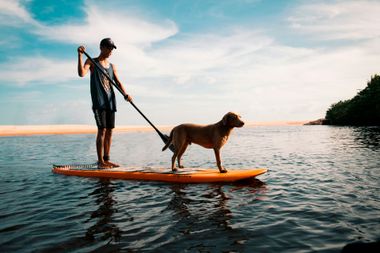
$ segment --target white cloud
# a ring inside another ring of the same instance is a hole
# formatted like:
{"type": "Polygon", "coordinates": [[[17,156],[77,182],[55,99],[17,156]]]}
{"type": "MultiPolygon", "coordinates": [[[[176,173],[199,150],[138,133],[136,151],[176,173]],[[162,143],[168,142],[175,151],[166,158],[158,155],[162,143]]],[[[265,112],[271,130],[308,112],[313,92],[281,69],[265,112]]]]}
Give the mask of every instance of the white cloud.
{"type": "MultiPolygon", "coordinates": [[[[111,60],[117,65],[120,76],[128,89],[149,115],[153,115],[164,123],[177,123],[181,120],[207,122],[211,115],[219,116],[228,111],[237,111],[249,120],[301,120],[322,117],[330,103],[353,96],[378,69],[380,62],[378,55],[380,48],[378,27],[372,25],[377,19],[371,9],[377,10],[379,4],[367,1],[358,6],[353,2],[338,2],[331,4],[307,4],[297,7],[290,19],[294,28],[321,39],[363,39],[344,45],[308,47],[285,45],[266,35],[264,31],[256,31],[248,27],[224,27],[223,32],[183,34],[174,22],[164,20],[155,24],[141,17],[132,16],[119,10],[111,12],[101,11],[96,5],[86,6],[87,17],[82,24],[68,24],[49,26],[37,24],[32,32],[44,39],[66,43],[87,44],[90,52],[98,52],[99,38],[112,37],[118,47],[114,52],[111,60]],[[361,13],[366,11],[368,15],[367,20],[361,13]],[[165,105],[157,105],[157,100],[165,105]]],[[[2,64],[0,76],[2,81],[13,80],[19,84],[48,80],[51,83],[77,79],[76,72],[76,62],[33,56],[2,64]]],[[[120,122],[131,124],[130,116],[121,117],[120,122]]],[[[125,112],[126,108],[122,108],[120,112],[125,112]]],[[[131,113],[119,113],[123,116],[131,113]]]]}
{"type": "Polygon", "coordinates": [[[0,65],[0,80],[4,83],[12,82],[18,85],[27,85],[28,83],[35,82],[46,83],[50,84],[60,82],[64,82],[72,79],[77,78],[76,66],[76,62],[67,61],[63,61],[60,59],[53,59],[45,57],[39,56],[33,56],[35,57],[14,58],[11,62],[7,62],[0,65]]]}
{"type": "Polygon", "coordinates": [[[149,53],[156,63],[151,69],[152,74],[167,76],[172,76],[177,83],[182,84],[201,79],[208,84],[217,83],[218,77],[224,75],[225,71],[230,72],[234,71],[257,59],[250,59],[258,52],[259,52],[272,43],[271,39],[257,32],[246,29],[241,29],[237,30],[231,30],[223,34],[210,34],[206,35],[202,34],[194,35],[187,37],[183,40],[170,42],[166,45],[151,51],[149,53]]]}
{"type": "Polygon", "coordinates": [[[131,46],[146,47],[151,45],[151,43],[165,39],[177,33],[178,29],[173,21],[168,20],[162,21],[158,24],[150,22],[138,17],[133,16],[127,12],[123,12],[119,10],[109,11],[102,10],[93,4],[85,7],[86,13],[86,18],[83,23],[77,24],[68,24],[52,26],[42,26],[34,32],[39,35],[47,39],[76,44],[85,43],[89,45],[98,47],[100,38],[110,37],[114,40],[116,45],[120,47],[131,46]]]}
{"type": "Polygon", "coordinates": [[[295,9],[291,17],[288,19],[295,30],[311,35],[315,38],[326,40],[350,40],[375,38],[380,36],[380,14],[380,1],[339,1],[331,2],[319,3],[318,2],[302,5],[295,9]]]}
{"type": "Polygon", "coordinates": [[[68,24],[48,26],[39,24],[32,32],[45,39],[56,41],[63,43],[73,43],[79,45],[84,44],[88,53],[93,57],[97,56],[99,49],[99,43],[102,38],[111,37],[114,41],[117,47],[112,60],[116,62],[122,62],[124,66],[118,65],[120,72],[125,71],[135,76],[141,76],[146,75],[147,71],[155,66],[157,63],[152,57],[148,55],[146,50],[150,48],[153,43],[167,39],[176,34],[178,29],[175,23],[169,20],[153,22],[144,19],[119,10],[105,10],[101,9],[95,5],[89,5],[85,7],[86,13],[86,18],[83,23],[77,24],[68,24]]]}
{"type": "Polygon", "coordinates": [[[27,23],[36,24],[36,23],[33,19],[30,14],[20,3],[20,1],[12,0],[1,0],[0,3],[0,23],[3,25],[15,26],[19,26],[24,23],[27,23]]]}
{"type": "Polygon", "coordinates": [[[42,121],[45,124],[90,124],[94,121],[92,112],[90,109],[89,103],[87,99],[71,101],[68,101],[64,99],[57,101],[52,102],[45,99],[43,103],[39,102],[33,109],[34,111],[38,111],[38,113],[27,114],[25,117],[25,121],[29,124],[41,124],[42,121]]]}

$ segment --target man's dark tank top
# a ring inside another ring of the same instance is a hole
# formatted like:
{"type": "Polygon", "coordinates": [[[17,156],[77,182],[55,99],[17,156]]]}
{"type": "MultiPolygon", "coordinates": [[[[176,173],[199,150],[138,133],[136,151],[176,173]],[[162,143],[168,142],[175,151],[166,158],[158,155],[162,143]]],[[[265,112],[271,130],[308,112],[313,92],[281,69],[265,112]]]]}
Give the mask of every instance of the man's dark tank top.
{"type": "MultiPolygon", "coordinates": [[[[105,110],[116,111],[116,101],[114,91],[111,83],[104,74],[103,74],[94,66],[91,74],[90,81],[90,85],[92,102],[92,106],[93,110],[97,109],[98,110],[105,110]]],[[[99,62],[98,59],[94,59],[98,66],[107,72],[111,79],[114,80],[114,73],[111,63],[108,69],[104,68],[99,62]]]]}

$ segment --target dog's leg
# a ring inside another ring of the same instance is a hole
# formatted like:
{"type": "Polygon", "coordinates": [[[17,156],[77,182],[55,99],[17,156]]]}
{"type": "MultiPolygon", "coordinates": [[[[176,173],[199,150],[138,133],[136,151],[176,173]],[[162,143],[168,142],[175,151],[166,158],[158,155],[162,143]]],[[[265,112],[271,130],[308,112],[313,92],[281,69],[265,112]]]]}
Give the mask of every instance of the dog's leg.
{"type": "Polygon", "coordinates": [[[181,158],[185,151],[186,151],[188,144],[189,143],[183,143],[183,144],[179,151],[177,159],[178,163],[178,167],[180,168],[184,168],[185,167],[181,165],[181,158]]]}
{"type": "Polygon", "coordinates": [[[220,173],[225,173],[228,171],[222,167],[221,159],[220,154],[220,149],[218,148],[214,148],[214,151],[216,159],[217,165],[219,169],[220,173]]]}
{"type": "Polygon", "coordinates": [[[177,150],[176,150],[173,155],[172,158],[171,163],[171,167],[172,171],[177,171],[177,168],[175,168],[175,161],[177,157],[177,150]]]}

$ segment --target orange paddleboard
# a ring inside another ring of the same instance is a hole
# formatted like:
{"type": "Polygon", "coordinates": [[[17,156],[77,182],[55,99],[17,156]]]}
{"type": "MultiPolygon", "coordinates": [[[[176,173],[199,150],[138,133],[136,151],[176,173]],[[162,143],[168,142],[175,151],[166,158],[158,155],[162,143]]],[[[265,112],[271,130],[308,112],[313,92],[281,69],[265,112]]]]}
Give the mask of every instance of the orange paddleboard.
{"type": "Polygon", "coordinates": [[[174,173],[168,168],[127,168],[123,167],[108,169],[98,169],[97,167],[80,169],[80,166],[62,165],[55,165],[52,170],[54,173],[72,176],[107,178],[132,180],[159,181],[177,183],[202,183],[225,182],[234,182],[256,177],[257,176],[267,172],[267,169],[263,168],[237,169],[231,169],[226,173],[220,173],[218,169],[195,168],[184,168],[174,173]]]}

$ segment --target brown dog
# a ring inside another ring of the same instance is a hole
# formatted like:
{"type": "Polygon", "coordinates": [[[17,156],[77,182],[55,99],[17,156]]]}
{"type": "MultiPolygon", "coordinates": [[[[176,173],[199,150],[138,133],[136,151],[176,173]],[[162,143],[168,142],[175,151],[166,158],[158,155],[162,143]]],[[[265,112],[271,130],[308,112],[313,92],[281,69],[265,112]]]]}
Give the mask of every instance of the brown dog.
{"type": "Polygon", "coordinates": [[[171,165],[172,171],[178,171],[175,167],[175,161],[177,158],[179,168],[184,168],[181,164],[181,158],[186,149],[189,144],[194,143],[206,148],[214,149],[217,165],[221,173],[228,172],[222,167],[220,155],[220,150],[225,143],[226,143],[231,132],[234,127],[242,127],[245,123],[240,120],[240,116],[234,113],[230,112],[224,116],[222,120],[214,124],[204,126],[192,124],[182,124],[175,127],[172,130],[168,141],[161,151],[164,151],[171,144],[173,144],[175,151],[172,157],[172,163],[171,165]]]}

